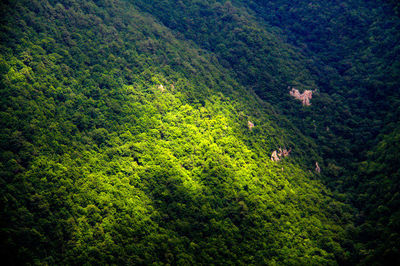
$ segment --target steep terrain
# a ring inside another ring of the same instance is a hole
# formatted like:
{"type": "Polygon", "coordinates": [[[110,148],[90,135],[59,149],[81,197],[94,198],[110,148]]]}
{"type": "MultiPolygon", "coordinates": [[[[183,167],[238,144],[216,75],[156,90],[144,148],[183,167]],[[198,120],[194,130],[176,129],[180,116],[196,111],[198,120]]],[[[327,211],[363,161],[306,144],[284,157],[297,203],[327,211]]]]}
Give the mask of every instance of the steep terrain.
{"type": "Polygon", "coordinates": [[[186,1],[62,0],[30,1],[20,0],[1,2],[0,59],[0,129],[0,203],[0,234],[2,255],[8,264],[233,264],[333,265],[337,264],[394,263],[399,260],[399,163],[398,159],[399,75],[399,20],[390,4],[359,0],[318,2],[304,1],[186,1]],[[292,87],[312,94],[311,105],[301,103],[289,94],[292,87]]]}

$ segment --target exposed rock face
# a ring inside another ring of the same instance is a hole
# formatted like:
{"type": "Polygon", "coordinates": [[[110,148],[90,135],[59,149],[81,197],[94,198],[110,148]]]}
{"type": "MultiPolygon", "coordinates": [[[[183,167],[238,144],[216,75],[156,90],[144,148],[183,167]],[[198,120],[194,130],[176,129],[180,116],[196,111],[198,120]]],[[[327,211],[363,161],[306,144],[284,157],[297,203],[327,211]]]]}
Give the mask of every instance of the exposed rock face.
{"type": "Polygon", "coordinates": [[[254,125],[251,121],[248,121],[248,126],[249,130],[253,130],[251,129],[255,126],[254,125]]]}
{"type": "Polygon", "coordinates": [[[291,151],[291,149],[287,150],[288,149],[281,149],[280,147],[278,151],[274,150],[271,156],[271,160],[274,161],[278,161],[283,158],[287,156],[289,156],[289,155],[291,151]]]}
{"type": "Polygon", "coordinates": [[[316,166],[315,171],[318,173],[320,173],[321,170],[318,164],[318,162],[316,162],[315,165],[316,166]]]}
{"type": "Polygon", "coordinates": [[[280,159],[277,154],[277,151],[273,151],[272,155],[271,156],[271,160],[274,161],[279,161],[280,159]]]}
{"type": "Polygon", "coordinates": [[[290,95],[296,99],[302,101],[303,106],[309,106],[311,105],[310,101],[312,98],[313,91],[311,90],[305,90],[301,95],[300,92],[298,90],[292,87],[292,90],[290,91],[290,95]]]}
{"type": "Polygon", "coordinates": [[[288,149],[283,149],[283,151],[280,147],[279,150],[278,156],[281,157],[285,157],[289,155],[291,151],[291,149],[287,150],[288,149]]]}

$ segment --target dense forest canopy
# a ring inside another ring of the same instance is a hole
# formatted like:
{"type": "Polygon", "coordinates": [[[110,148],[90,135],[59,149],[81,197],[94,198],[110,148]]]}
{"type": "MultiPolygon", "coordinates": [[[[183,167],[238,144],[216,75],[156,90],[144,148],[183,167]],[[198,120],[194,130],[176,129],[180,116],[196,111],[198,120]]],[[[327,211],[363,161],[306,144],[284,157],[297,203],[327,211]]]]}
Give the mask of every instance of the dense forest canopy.
{"type": "Polygon", "coordinates": [[[95,264],[172,265],[400,265],[400,19],[398,1],[342,0],[315,1],[263,0],[162,0],[12,0],[0,2],[0,183],[0,242],[3,261],[6,265],[33,264],[90,265],[95,264]]]}

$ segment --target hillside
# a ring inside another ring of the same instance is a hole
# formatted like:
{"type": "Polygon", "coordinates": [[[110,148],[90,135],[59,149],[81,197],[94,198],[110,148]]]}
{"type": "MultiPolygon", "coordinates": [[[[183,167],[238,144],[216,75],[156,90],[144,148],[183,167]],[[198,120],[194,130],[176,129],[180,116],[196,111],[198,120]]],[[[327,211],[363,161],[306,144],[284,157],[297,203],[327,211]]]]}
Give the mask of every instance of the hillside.
{"type": "Polygon", "coordinates": [[[358,0],[332,1],[316,4],[309,1],[215,1],[57,0],[31,1],[1,1],[0,44],[0,173],[0,239],[2,255],[7,264],[53,264],[216,265],[313,265],[394,264],[400,259],[399,226],[399,127],[400,21],[394,4],[358,0]],[[296,95],[303,103],[290,95],[291,88],[299,89],[296,95]]]}

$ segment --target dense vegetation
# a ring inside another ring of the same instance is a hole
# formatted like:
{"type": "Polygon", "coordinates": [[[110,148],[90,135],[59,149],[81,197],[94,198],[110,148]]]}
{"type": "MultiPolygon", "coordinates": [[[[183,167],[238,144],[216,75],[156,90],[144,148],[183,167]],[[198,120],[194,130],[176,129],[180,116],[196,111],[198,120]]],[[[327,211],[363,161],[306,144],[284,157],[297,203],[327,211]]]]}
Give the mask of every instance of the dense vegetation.
{"type": "Polygon", "coordinates": [[[92,0],[1,1],[0,46],[0,157],[0,241],[3,260],[8,264],[190,264],[246,265],[251,264],[283,265],[400,264],[400,163],[398,155],[400,151],[400,22],[397,3],[361,0],[325,1],[254,0],[244,1],[190,0],[186,1],[92,0]],[[312,106],[303,106],[289,95],[289,87],[314,90],[312,106]],[[276,162],[270,160],[271,153],[280,148],[291,149],[290,155],[276,162]],[[316,161],[321,167],[321,174],[314,170],[316,161]]]}

